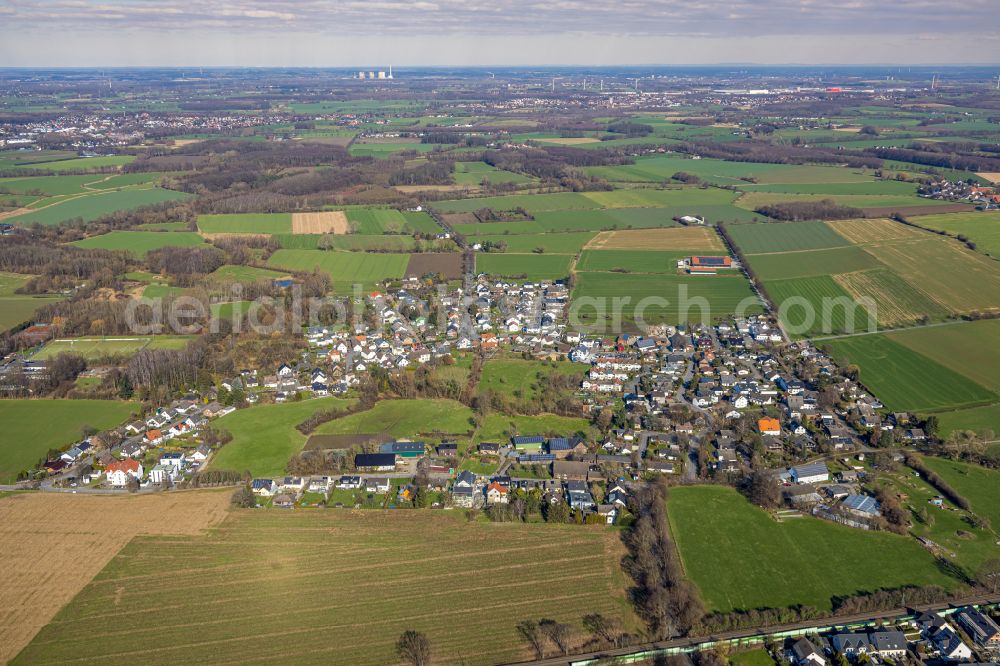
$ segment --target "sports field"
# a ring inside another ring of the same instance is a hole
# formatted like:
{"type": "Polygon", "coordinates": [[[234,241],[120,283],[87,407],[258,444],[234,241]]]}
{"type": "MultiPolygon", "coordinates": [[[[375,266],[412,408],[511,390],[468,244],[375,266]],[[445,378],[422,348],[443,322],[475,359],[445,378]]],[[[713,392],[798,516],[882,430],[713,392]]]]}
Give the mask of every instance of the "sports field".
{"type": "Polygon", "coordinates": [[[733,240],[745,254],[751,254],[812,250],[846,246],[850,243],[823,222],[817,221],[808,222],[748,224],[729,225],[725,228],[733,240]]]}
{"type": "Polygon", "coordinates": [[[213,427],[231,432],[234,439],[222,447],[210,460],[210,468],[240,472],[248,471],[255,476],[284,476],[287,462],[305,445],[306,437],[294,427],[317,411],[346,407],[351,401],[330,397],[293,402],[259,405],[237,410],[215,421],[213,427]]]}
{"type": "Polygon", "coordinates": [[[80,217],[86,222],[120,210],[130,210],[148,205],[185,199],[191,196],[185,193],[157,188],[116,190],[72,198],[56,204],[14,217],[6,219],[5,222],[20,225],[30,225],[36,223],[46,225],[57,224],[80,217]]]}
{"type": "Polygon", "coordinates": [[[536,280],[556,280],[566,278],[569,274],[569,270],[572,257],[568,255],[479,253],[477,253],[476,258],[476,271],[482,273],[515,279],[536,280]]]}
{"type": "Polygon", "coordinates": [[[138,405],[130,402],[95,400],[0,399],[0,423],[4,424],[0,432],[0,484],[13,483],[17,474],[39,462],[49,449],[60,449],[68,447],[81,440],[83,436],[81,430],[85,426],[101,429],[111,428],[125,422],[133,412],[138,411],[138,405]]]}
{"type": "Polygon", "coordinates": [[[173,246],[188,247],[203,244],[204,240],[200,235],[194,232],[120,231],[112,231],[106,234],[91,237],[71,243],[79,247],[129,251],[130,255],[139,258],[144,257],[147,252],[164,247],[173,246]]]}
{"type": "Polygon", "coordinates": [[[551,618],[574,625],[583,640],[582,615],[597,612],[620,618],[631,631],[638,627],[625,598],[625,580],[618,563],[623,554],[617,532],[604,527],[557,526],[542,524],[468,522],[458,512],[311,510],[282,511],[244,510],[234,512],[203,536],[134,539],[21,653],[14,664],[57,663],[66,659],[111,663],[140,657],[146,664],[172,664],[196,654],[208,661],[303,663],[318,660],[336,664],[380,665],[397,662],[392,646],[405,628],[425,632],[432,645],[436,664],[492,664],[529,658],[529,650],[515,629],[523,618],[551,618]],[[199,585],[197,594],[161,571],[182,571],[199,585]],[[164,632],[161,615],[167,607],[180,619],[164,632]]]}
{"type": "Polygon", "coordinates": [[[61,353],[73,353],[88,359],[93,359],[110,356],[118,356],[129,357],[144,349],[183,349],[195,336],[169,335],[143,337],[85,337],[56,339],[47,343],[32,357],[38,359],[49,359],[61,353]]]}
{"type": "Polygon", "coordinates": [[[350,293],[353,284],[360,284],[363,289],[370,289],[383,280],[400,278],[404,275],[409,258],[408,254],[383,254],[310,250],[290,250],[282,249],[273,253],[267,263],[274,268],[308,272],[314,269],[327,272],[333,281],[335,292],[343,294],[350,293]]]}
{"type": "Polygon", "coordinates": [[[986,404],[998,399],[995,393],[951,368],[917,352],[886,334],[878,334],[831,340],[822,343],[841,364],[855,363],[861,369],[860,382],[876,394],[889,409],[896,411],[938,411],[986,404]]]}
{"type": "Polygon", "coordinates": [[[292,234],[292,213],[272,213],[270,214],[234,214],[200,215],[198,219],[198,227],[201,232],[209,234],[235,234],[239,233],[260,234],[292,234]]]}
{"type": "Polygon", "coordinates": [[[788,519],[780,523],[767,513],[749,503],[733,489],[720,486],[693,486],[672,488],[668,501],[671,529],[687,574],[696,583],[709,610],[723,612],[739,609],[804,605],[830,611],[832,597],[909,585],[939,585],[955,589],[959,582],[941,573],[930,554],[911,538],[887,533],[867,532],[806,516],[788,519]]]}
{"type": "Polygon", "coordinates": [[[402,399],[380,401],[371,409],[322,424],[316,430],[316,434],[348,434],[353,435],[384,432],[394,437],[418,440],[422,437],[436,434],[447,435],[468,435],[473,429],[471,422],[472,410],[460,403],[444,399],[402,399]]]}

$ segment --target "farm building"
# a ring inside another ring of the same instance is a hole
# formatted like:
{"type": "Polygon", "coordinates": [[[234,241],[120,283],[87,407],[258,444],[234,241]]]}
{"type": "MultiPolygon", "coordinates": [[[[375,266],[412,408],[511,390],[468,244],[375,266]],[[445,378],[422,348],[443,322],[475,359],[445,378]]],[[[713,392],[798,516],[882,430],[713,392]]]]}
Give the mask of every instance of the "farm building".
{"type": "Polygon", "coordinates": [[[381,453],[377,454],[359,454],[355,456],[355,466],[358,471],[393,471],[395,468],[396,455],[392,453],[381,453]]]}
{"type": "Polygon", "coordinates": [[[732,259],[728,256],[697,256],[690,256],[686,260],[688,274],[716,274],[719,269],[727,269],[732,267],[732,259]]]}
{"type": "Polygon", "coordinates": [[[381,445],[381,452],[384,454],[392,454],[406,458],[413,458],[422,456],[425,452],[425,446],[423,442],[392,442],[381,445]]]}
{"type": "Polygon", "coordinates": [[[545,441],[544,437],[538,436],[516,436],[512,438],[512,442],[515,448],[518,452],[541,452],[543,445],[545,441]]]}
{"type": "Polygon", "coordinates": [[[825,482],[829,480],[829,473],[826,462],[820,462],[803,465],[791,468],[790,472],[791,478],[795,483],[802,484],[825,482]]]}

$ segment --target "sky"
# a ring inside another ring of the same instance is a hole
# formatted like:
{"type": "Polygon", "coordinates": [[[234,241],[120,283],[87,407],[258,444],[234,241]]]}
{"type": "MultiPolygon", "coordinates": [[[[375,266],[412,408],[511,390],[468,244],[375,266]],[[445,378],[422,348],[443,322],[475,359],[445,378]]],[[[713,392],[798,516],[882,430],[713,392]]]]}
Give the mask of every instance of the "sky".
{"type": "Polygon", "coordinates": [[[0,66],[302,66],[333,67],[543,65],[709,64],[726,63],[799,64],[1000,64],[1000,17],[996,0],[501,0],[77,0],[0,0],[0,66]]]}

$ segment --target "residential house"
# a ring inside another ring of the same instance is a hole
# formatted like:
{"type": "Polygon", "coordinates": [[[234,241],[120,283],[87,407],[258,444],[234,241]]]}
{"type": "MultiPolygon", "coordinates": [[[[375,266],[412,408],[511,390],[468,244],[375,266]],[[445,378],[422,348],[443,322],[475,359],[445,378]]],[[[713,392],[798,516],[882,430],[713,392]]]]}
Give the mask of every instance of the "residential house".
{"type": "Polygon", "coordinates": [[[991,617],[972,607],[965,607],[955,615],[958,623],[966,630],[976,643],[982,646],[994,648],[1000,647],[1000,627],[991,617]]]}
{"type": "Polygon", "coordinates": [[[385,493],[389,492],[391,486],[390,481],[387,477],[368,477],[365,482],[365,488],[366,492],[377,493],[385,493]]]}
{"type": "Polygon", "coordinates": [[[825,462],[821,461],[820,462],[812,463],[790,468],[790,477],[793,482],[799,484],[805,484],[820,483],[828,481],[829,477],[829,471],[825,462]]]}
{"type": "Polygon", "coordinates": [[[796,666],[826,666],[826,660],[821,652],[806,638],[801,638],[793,644],[791,651],[796,666]]]}
{"type": "Polygon", "coordinates": [[[508,499],[509,491],[507,487],[495,481],[487,485],[486,494],[486,501],[488,505],[501,504],[508,504],[508,499]]]}
{"type": "Polygon", "coordinates": [[[251,489],[254,494],[259,496],[268,497],[274,495],[277,491],[276,485],[272,479],[262,478],[257,479],[253,479],[251,483],[251,489]]]}
{"type": "Polygon", "coordinates": [[[584,481],[588,479],[591,466],[589,462],[561,460],[557,460],[552,463],[552,473],[554,479],[563,480],[577,480],[584,481]]]}
{"type": "Polygon", "coordinates": [[[131,478],[138,480],[143,476],[143,467],[137,460],[129,458],[111,463],[104,469],[107,476],[108,484],[113,487],[125,487],[131,478]]]}

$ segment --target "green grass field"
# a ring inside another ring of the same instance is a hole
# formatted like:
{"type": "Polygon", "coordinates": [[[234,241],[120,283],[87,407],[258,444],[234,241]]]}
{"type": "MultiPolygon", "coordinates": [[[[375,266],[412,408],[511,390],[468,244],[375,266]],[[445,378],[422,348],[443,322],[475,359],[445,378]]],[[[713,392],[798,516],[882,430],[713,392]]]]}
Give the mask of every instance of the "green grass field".
{"type": "Polygon", "coordinates": [[[737,200],[736,205],[751,210],[767,205],[792,202],[815,201],[829,199],[841,206],[865,209],[886,209],[886,214],[897,208],[903,208],[915,206],[932,206],[949,204],[947,201],[922,198],[915,195],[897,194],[878,195],[874,194],[802,194],[763,192],[749,192],[737,200]]]}
{"type": "Polygon", "coordinates": [[[763,280],[773,280],[827,275],[865,270],[882,266],[877,259],[857,245],[837,248],[752,255],[747,258],[758,277],[763,280]]]}
{"type": "Polygon", "coordinates": [[[568,277],[572,257],[568,255],[479,253],[477,253],[476,258],[476,268],[477,272],[491,275],[532,281],[549,279],[554,280],[562,279],[568,277]]]}
{"type": "Polygon", "coordinates": [[[45,296],[12,295],[0,297],[0,332],[5,331],[24,322],[32,321],[34,313],[43,306],[63,300],[63,296],[45,296]]]}
{"type": "MultiPolygon", "coordinates": [[[[694,251],[619,250],[596,250],[583,250],[576,267],[578,271],[595,272],[621,271],[633,273],[676,274],[678,260],[700,252],[694,251]]],[[[705,250],[704,254],[714,254],[712,250],[705,250]]]]}
{"type": "Polygon", "coordinates": [[[993,433],[991,437],[995,437],[996,433],[1000,433],[1000,404],[985,406],[939,413],[939,428],[943,436],[947,436],[951,432],[959,430],[966,430],[981,433],[988,431],[993,433]]]}
{"type": "Polygon", "coordinates": [[[506,244],[506,253],[531,253],[537,248],[543,248],[546,254],[576,254],[595,236],[595,232],[569,232],[567,233],[513,234],[499,234],[483,235],[470,238],[470,242],[502,242],[506,244]]]}
{"type": "Polygon", "coordinates": [[[49,171],[56,173],[67,171],[95,169],[107,167],[119,167],[134,161],[135,156],[125,155],[121,156],[82,157],[70,159],[61,159],[44,162],[32,162],[28,164],[18,164],[22,168],[49,171]]]}
{"type": "Polygon", "coordinates": [[[211,274],[211,278],[221,281],[232,281],[244,283],[251,283],[264,280],[269,281],[289,276],[283,272],[243,265],[224,265],[211,274]]]}
{"type": "Polygon", "coordinates": [[[983,320],[929,328],[916,328],[887,334],[891,339],[964,375],[987,388],[1000,392],[1000,324],[1000,320],[983,320]]]}
{"type": "Polygon", "coordinates": [[[995,257],[1000,257],[1000,212],[989,212],[958,213],[918,216],[913,218],[913,222],[922,226],[946,231],[955,235],[964,235],[977,244],[977,249],[986,252],[995,257]]]}
{"type": "Polygon", "coordinates": [[[872,180],[871,176],[848,168],[788,165],[761,163],[735,162],[713,159],[695,159],[677,156],[657,156],[638,158],[633,165],[602,167],[585,167],[584,172],[616,182],[663,182],[679,172],[694,174],[706,182],[725,185],[748,185],[747,177],[760,183],[779,184],[814,183],[861,183],[872,180]]]}
{"type": "Polygon", "coordinates": [[[292,230],[292,213],[273,213],[271,214],[234,214],[202,215],[198,217],[198,229],[205,233],[291,234],[292,230]]]}
{"type": "Polygon", "coordinates": [[[907,347],[884,334],[879,334],[833,340],[822,343],[841,364],[857,364],[861,370],[860,381],[878,396],[887,407],[894,411],[936,411],[981,405],[998,399],[995,393],[944,365],[907,347]]]}
{"type": "Polygon", "coordinates": [[[792,337],[805,337],[867,331],[872,321],[869,311],[860,306],[848,308],[841,304],[854,304],[853,299],[828,275],[811,277],[764,281],[764,288],[781,316],[782,323],[792,337]],[[800,304],[802,299],[809,303],[808,308],[800,304]]]}
{"type": "Polygon", "coordinates": [[[51,449],[62,449],[82,440],[82,428],[87,425],[100,430],[117,426],[126,420],[139,407],[136,403],[98,400],[6,400],[0,400],[0,422],[4,426],[0,431],[0,483],[12,483],[18,473],[33,466],[51,449]]]}
{"type": "Polygon", "coordinates": [[[753,254],[821,249],[845,246],[851,244],[822,221],[809,222],[748,224],[744,225],[730,225],[726,228],[729,234],[744,253],[749,255],[753,254]]]}
{"type": "Polygon", "coordinates": [[[576,377],[578,381],[582,380],[586,366],[569,362],[559,363],[554,367],[547,363],[518,359],[493,359],[486,362],[483,366],[479,384],[479,391],[488,391],[527,400],[533,400],[549,389],[540,382],[540,378],[555,372],[576,377]]]}
{"type": "Polygon", "coordinates": [[[671,528],[687,574],[699,588],[707,609],[720,612],[767,607],[783,607],[803,604],[830,611],[832,597],[910,585],[940,585],[950,589],[958,586],[957,582],[941,573],[931,556],[913,539],[886,533],[868,532],[809,517],[793,518],[779,524],[767,513],[751,505],[733,489],[719,486],[673,487],[668,502],[671,528]]]}
{"type": "Polygon", "coordinates": [[[406,227],[408,231],[429,234],[437,234],[442,232],[443,230],[426,211],[401,211],[406,223],[406,227]]]}
{"type": "Polygon", "coordinates": [[[278,269],[282,268],[294,271],[310,271],[316,269],[327,272],[333,281],[335,292],[343,294],[350,293],[354,283],[360,284],[363,289],[373,289],[377,283],[387,279],[398,279],[404,275],[409,258],[409,254],[376,254],[311,250],[282,250],[275,251],[268,260],[268,264],[278,269]]]}
{"type": "Polygon", "coordinates": [[[351,434],[386,433],[394,437],[419,440],[422,436],[438,434],[451,435],[466,435],[471,432],[473,427],[471,423],[472,410],[461,404],[447,399],[405,399],[401,400],[384,400],[377,403],[372,409],[322,424],[316,429],[316,434],[351,434]]]}
{"type": "Polygon", "coordinates": [[[400,233],[406,230],[407,220],[400,211],[394,209],[360,208],[358,209],[347,209],[346,214],[352,233],[372,235],[387,233],[400,233]]]}
{"type": "Polygon", "coordinates": [[[580,432],[592,437],[591,425],[587,419],[561,416],[552,414],[528,415],[506,415],[492,412],[486,418],[483,424],[475,434],[474,438],[475,442],[494,442],[505,443],[514,435],[538,435],[556,437],[568,437],[580,432]]]}
{"type": "Polygon", "coordinates": [[[5,222],[20,225],[30,225],[36,223],[47,225],[57,224],[80,217],[86,222],[120,210],[130,210],[149,205],[172,201],[178,201],[191,197],[185,193],[156,188],[102,192],[70,199],[60,203],[7,219],[5,222]]]}
{"type": "Polygon", "coordinates": [[[0,271],[0,297],[13,296],[16,290],[22,286],[29,280],[31,276],[14,273],[4,272],[0,271]]]}
{"type": "Polygon", "coordinates": [[[524,175],[508,171],[500,170],[484,162],[455,162],[454,179],[457,184],[464,185],[478,186],[485,179],[493,183],[513,183],[518,184],[532,182],[536,179],[524,175]]]}
{"type": "Polygon", "coordinates": [[[969,501],[974,513],[988,519],[995,530],[1000,523],[1000,472],[977,465],[932,457],[922,458],[929,468],[936,472],[969,501]]]}
{"type": "Polygon", "coordinates": [[[76,246],[93,249],[124,250],[136,258],[142,258],[151,250],[169,246],[188,247],[204,244],[204,240],[200,235],[194,232],[118,231],[112,231],[106,234],[91,237],[71,243],[76,246]]]}
{"type": "Polygon", "coordinates": [[[572,296],[570,327],[576,322],[590,326],[596,325],[605,332],[616,332],[616,309],[620,314],[621,323],[626,330],[635,331],[637,315],[641,315],[647,324],[694,322],[711,322],[733,314],[741,304],[745,305],[744,314],[760,313],[762,308],[742,275],[697,276],[603,273],[579,272],[572,296]],[[614,298],[629,299],[619,308],[615,307],[614,298]]]}
{"type": "Polygon", "coordinates": [[[88,359],[95,359],[110,356],[118,356],[129,357],[145,349],[183,349],[195,336],[169,335],[143,337],[87,337],[55,339],[49,342],[32,357],[36,359],[49,359],[61,353],[72,353],[88,359]]]}
{"type": "Polygon", "coordinates": [[[284,403],[253,406],[230,413],[214,422],[213,426],[219,429],[228,430],[234,438],[216,453],[210,463],[210,468],[240,472],[247,471],[257,477],[284,476],[287,462],[305,445],[306,437],[294,427],[317,411],[348,407],[351,401],[332,397],[284,403]]]}
{"type": "Polygon", "coordinates": [[[581,617],[596,612],[621,619],[628,632],[640,629],[626,599],[626,581],[618,565],[622,554],[617,532],[605,527],[558,526],[543,524],[468,522],[458,511],[260,510],[232,511],[221,524],[198,536],[134,538],[32,641],[12,664],[52,664],[75,659],[105,663],[128,661],[140,650],[144,664],[174,664],[196,654],[201,661],[308,663],[314,661],[369,666],[398,663],[393,646],[405,628],[425,632],[432,645],[435,664],[483,665],[524,660],[531,656],[515,625],[525,618],[551,618],[571,624],[584,636],[581,617]],[[163,571],[181,572],[199,583],[197,594],[163,571]],[[178,619],[164,632],[162,614],[167,607],[178,619]]]}

